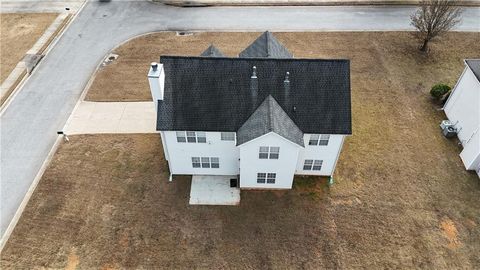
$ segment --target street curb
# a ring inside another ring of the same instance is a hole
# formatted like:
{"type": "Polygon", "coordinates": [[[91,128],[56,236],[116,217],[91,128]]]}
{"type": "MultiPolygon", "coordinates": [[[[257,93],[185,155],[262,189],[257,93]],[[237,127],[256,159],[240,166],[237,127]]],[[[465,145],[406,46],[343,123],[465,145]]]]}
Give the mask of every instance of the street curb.
{"type": "Polygon", "coordinates": [[[50,150],[40,169],[35,177],[23,199],[21,203],[17,209],[5,232],[0,240],[0,253],[1,253],[18,222],[22,214],[38,184],[51,161],[59,146],[62,140],[63,136],[58,135],[53,146],[50,150]]]}
{"type": "MultiPolygon", "coordinates": [[[[421,1],[419,0],[349,0],[345,1],[323,0],[315,0],[311,1],[305,0],[154,0],[152,1],[168,5],[180,7],[197,7],[220,6],[296,6],[406,6],[419,5],[421,1]]],[[[455,5],[469,7],[480,7],[480,1],[476,0],[461,0],[455,1],[455,5]]]]}
{"type": "MultiPolygon", "coordinates": [[[[18,207],[14,215],[10,221],[8,226],[4,233],[0,237],[0,255],[8,241],[10,236],[13,231],[25,208],[38,183],[42,177],[44,172],[48,166],[60,143],[62,136],[58,136],[51,148],[47,156],[30,186],[21,203],[18,207]]],[[[69,16],[70,20],[68,23],[66,23],[56,36],[51,40],[49,46],[45,47],[42,55],[47,55],[50,51],[65,33],[73,22],[75,20],[86,5],[87,1],[86,0],[73,16],[69,16]]],[[[0,107],[0,115],[2,115],[6,110],[11,102],[31,76],[24,76],[23,80],[17,87],[6,102],[0,107]]],[[[34,69],[32,73],[36,72],[37,69],[34,69]]],[[[40,62],[39,65],[40,65],[44,62],[40,62]]]]}

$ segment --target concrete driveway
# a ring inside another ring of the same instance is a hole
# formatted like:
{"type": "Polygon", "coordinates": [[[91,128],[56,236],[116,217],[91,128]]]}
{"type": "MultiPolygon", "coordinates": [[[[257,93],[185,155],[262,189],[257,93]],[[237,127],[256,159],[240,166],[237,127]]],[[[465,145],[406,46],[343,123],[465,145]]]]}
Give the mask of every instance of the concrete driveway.
{"type": "MultiPolygon", "coordinates": [[[[101,2],[93,1],[87,3],[79,15],[56,45],[39,65],[10,104],[1,114],[1,188],[0,209],[1,215],[0,234],[4,234],[27,191],[53,145],[57,137],[56,132],[62,129],[97,65],[101,63],[107,53],[122,42],[141,34],[154,31],[186,29],[193,30],[263,31],[268,29],[273,31],[282,30],[294,31],[301,30],[409,30],[409,15],[414,11],[413,7],[257,7],[236,8],[222,7],[184,9],[165,6],[145,1],[123,1],[101,2]]],[[[464,23],[457,29],[465,31],[478,31],[480,27],[478,22],[479,8],[468,8],[464,15],[464,23]]]]}

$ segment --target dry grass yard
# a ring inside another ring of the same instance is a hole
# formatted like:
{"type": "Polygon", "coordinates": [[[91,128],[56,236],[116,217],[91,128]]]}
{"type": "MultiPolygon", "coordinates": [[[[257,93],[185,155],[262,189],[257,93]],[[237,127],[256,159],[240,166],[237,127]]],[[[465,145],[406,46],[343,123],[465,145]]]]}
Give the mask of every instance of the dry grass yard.
{"type": "MultiPolygon", "coordinates": [[[[170,184],[159,135],[94,135],[72,136],[69,143],[63,143],[54,157],[3,252],[1,261],[2,269],[32,268],[105,269],[152,269],[165,268],[188,269],[435,269],[480,269],[480,182],[476,174],[465,171],[458,155],[460,150],[456,143],[442,137],[438,125],[444,115],[428,96],[428,88],[435,82],[454,83],[462,71],[462,58],[480,57],[480,33],[452,33],[441,43],[433,44],[430,59],[418,54],[407,33],[280,33],[276,36],[298,57],[350,58],[352,67],[353,135],[347,139],[335,175],[336,184],[329,188],[325,186],[325,179],[297,179],[295,190],[280,192],[243,191],[239,207],[188,206],[190,177],[178,177],[170,184]]],[[[182,54],[182,50],[193,55],[199,54],[211,41],[229,55],[234,55],[258,35],[253,33],[211,33],[178,38],[171,34],[157,34],[136,39],[117,49],[118,59],[100,71],[89,93],[89,99],[114,100],[149,99],[146,75],[149,62],[156,61],[160,53],[182,54]]]]}
{"type": "Polygon", "coordinates": [[[35,43],[38,39],[56,18],[58,14],[46,13],[36,13],[32,14],[26,13],[1,13],[0,18],[0,84],[4,81],[20,60],[22,60],[26,53],[35,43]]]}

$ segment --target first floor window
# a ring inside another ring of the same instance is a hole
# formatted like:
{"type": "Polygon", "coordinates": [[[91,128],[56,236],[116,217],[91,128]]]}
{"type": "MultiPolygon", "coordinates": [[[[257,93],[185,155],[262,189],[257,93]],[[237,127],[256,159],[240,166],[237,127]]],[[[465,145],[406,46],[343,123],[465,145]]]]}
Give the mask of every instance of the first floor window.
{"type": "Polygon", "coordinates": [[[219,158],[217,157],[212,157],[210,158],[211,164],[211,168],[219,168],[219,158]]]}
{"type": "Polygon", "coordinates": [[[210,168],[210,158],[208,157],[203,157],[201,158],[202,168],[210,168]]]}
{"type": "Polygon", "coordinates": [[[257,183],[265,183],[266,181],[266,173],[257,173],[257,183]]]}
{"type": "Polygon", "coordinates": [[[234,141],[235,139],[235,133],[233,132],[221,132],[221,140],[226,141],[234,141]]]}
{"type": "Polygon", "coordinates": [[[200,162],[200,157],[192,157],[192,167],[195,168],[199,168],[201,167],[200,162]]]}
{"type": "Polygon", "coordinates": [[[185,132],[183,131],[176,131],[177,142],[183,143],[186,142],[185,132]]]}
{"type": "Polygon", "coordinates": [[[217,157],[192,157],[192,167],[195,168],[219,168],[219,158],[217,157]]]}
{"type": "Polygon", "coordinates": [[[268,173],[267,176],[267,183],[270,184],[274,184],[275,182],[276,177],[276,173],[268,173]]]}
{"type": "Polygon", "coordinates": [[[275,184],[276,177],[276,173],[257,173],[257,183],[262,184],[266,184],[264,183],[271,184],[275,184]]]}
{"type": "Polygon", "coordinates": [[[304,163],[303,170],[309,170],[320,171],[322,167],[323,163],[323,160],[305,160],[304,163]]]}

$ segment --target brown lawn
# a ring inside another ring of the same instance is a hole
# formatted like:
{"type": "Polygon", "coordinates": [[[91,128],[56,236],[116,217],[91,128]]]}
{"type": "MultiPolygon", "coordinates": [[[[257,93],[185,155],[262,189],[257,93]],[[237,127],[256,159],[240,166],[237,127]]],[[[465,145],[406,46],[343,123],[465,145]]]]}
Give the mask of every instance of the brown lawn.
{"type": "Polygon", "coordinates": [[[26,53],[35,43],[38,39],[56,18],[58,14],[48,13],[35,13],[31,14],[27,13],[1,13],[0,18],[0,84],[4,81],[15,67],[18,62],[22,60],[26,53]]]}
{"type": "MultiPolygon", "coordinates": [[[[454,83],[463,68],[462,58],[480,57],[479,33],[452,33],[442,42],[432,45],[431,57],[426,58],[418,54],[408,33],[278,33],[278,37],[299,57],[350,58],[352,67],[353,135],[347,139],[335,175],[336,184],[329,188],[325,186],[325,179],[298,179],[294,191],[276,192],[243,191],[241,204],[237,207],[188,206],[189,177],[178,177],[170,184],[159,135],[118,135],[72,136],[70,143],[62,144],[45,174],[3,252],[1,261],[3,268],[77,267],[82,269],[97,268],[145,268],[215,269],[236,268],[259,269],[323,269],[328,268],[351,269],[480,269],[480,181],[474,173],[465,171],[458,156],[460,150],[456,143],[441,137],[438,125],[444,115],[428,97],[428,88],[435,82],[454,83]]],[[[101,70],[89,93],[94,97],[115,100],[123,93],[129,99],[149,99],[146,75],[149,62],[154,61],[160,53],[177,53],[184,48],[191,47],[186,52],[196,55],[212,41],[229,55],[235,55],[258,34],[231,33],[227,34],[212,33],[180,38],[167,33],[138,38],[138,46],[131,42],[116,50],[120,55],[117,61],[101,70]],[[175,47],[175,51],[165,51],[165,45],[175,47]],[[131,67],[131,76],[127,79],[127,66],[131,67]],[[103,83],[105,92],[100,93],[98,86],[103,83]],[[111,84],[105,84],[109,75],[111,84]]]]}

